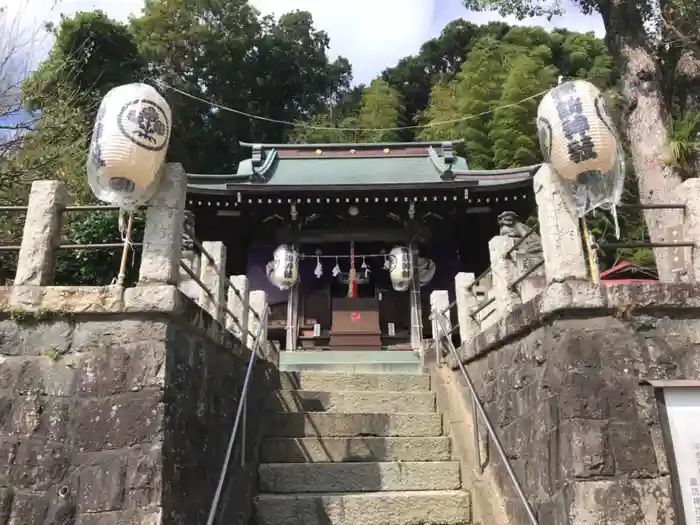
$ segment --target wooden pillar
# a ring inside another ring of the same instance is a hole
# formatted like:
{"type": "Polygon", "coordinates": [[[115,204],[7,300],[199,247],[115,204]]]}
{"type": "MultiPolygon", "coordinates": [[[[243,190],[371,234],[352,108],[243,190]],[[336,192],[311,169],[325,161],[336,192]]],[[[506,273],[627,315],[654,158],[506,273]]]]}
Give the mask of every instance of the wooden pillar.
{"type": "Polygon", "coordinates": [[[411,330],[411,345],[414,350],[420,350],[422,347],[423,334],[422,323],[422,314],[420,288],[420,281],[417,269],[417,264],[418,252],[412,249],[412,263],[414,270],[410,290],[410,312],[411,318],[410,322],[411,330]]]}
{"type": "Polygon", "coordinates": [[[288,295],[287,312],[286,340],[285,345],[285,349],[289,351],[297,350],[298,328],[299,283],[296,283],[289,291],[288,295]]]}

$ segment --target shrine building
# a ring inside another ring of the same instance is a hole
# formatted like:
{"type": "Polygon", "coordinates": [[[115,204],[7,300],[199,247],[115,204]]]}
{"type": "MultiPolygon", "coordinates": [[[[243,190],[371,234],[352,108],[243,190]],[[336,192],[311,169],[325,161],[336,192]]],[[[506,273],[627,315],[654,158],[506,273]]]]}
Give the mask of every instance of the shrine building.
{"type": "Polygon", "coordinates": [[[532,178],[538,166],[488,171],[469,170],[467,159],[455,154],[456,141],[364,144],[241,144],[251,149],[251,156],[239,164],[237,173],[229,175],[188,174],[187,208],[194,214],[197,236],[202,240],[221,240],[227,245],[227,274],[249,276],[251,290],[266,290],[271,311],[267,338],[279,341],[283,350],[419,350],[423,339],[430,338],[429,295],[435,289],[453,290],[454,276],[459,272],[482,273],[489,265],[488,241],[498,233],[497,215],[508,210],[525,219],[535,208],[532,178]],[[266,269],[277,246],[292,245],[300,256],[298,283],[287,291],[279,289],[268,277],[266,269]],[[395,291],[389,278],[387,254],[396,246],[410,247],[415,271],[409,290],[395,291]],[[348,298],[350,276],[356,276],[356,297],[348,298]],[[354,332],[354,339],[343,336],[354,332]]]}

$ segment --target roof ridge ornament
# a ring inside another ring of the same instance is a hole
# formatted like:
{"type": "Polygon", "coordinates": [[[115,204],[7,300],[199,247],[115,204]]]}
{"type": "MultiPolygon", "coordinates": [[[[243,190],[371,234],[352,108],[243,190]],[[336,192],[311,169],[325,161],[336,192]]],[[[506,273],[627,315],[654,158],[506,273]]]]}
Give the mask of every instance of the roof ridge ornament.
{"type": "Polygon", "coordinates": [[[253,144],[252,150],[251,159],[253,167],[257,167],[261,165],[263,161],[263,148],[262,144],[253,144]]]}
{"type": "MultiPolygon", "coordinates": [[[[455,159],[450,147],[448,150],[448,158],[450,162],[448,165],[445,158],[441,158],[437,151],[433,146],[429,146],[428,150],[429,154],[429,157],[435,168],[440,174],[440,178],[443,180],[450,181],[455,179],[455,173],[453,172],[451,163],[454,163],[455,159]]],[[[443,142],[443,155],[445,151],[445,145],[443,142]]]]}
{"type": "Polygon", "coordinates": [[[454,172],[452,171],[452,167],[456,160],[453,149],[453,144],[450,142],[442,142],[442,153],[443,155],[442,160],[444,165],[446,165],[446,168],[441,177],[444,180],[454,180],[455,176],[454,172]]]}
{"type": "Polygon", "coordinates": [[[456,159],[454,154],[452,142],[443,142],[442,145],[443,161],[445,164],[452,165],[456,159]]]}
{"type": "Polygon", "coordinates": [[[251,158],[252,172],[251,177],[250,175],[251,182],[261,183],[265,183],[269,181],[269,179],[266,175],[277,157],[277,152],[275,149],[271,149],[266,152],[263,152],[263,144],[257,144],[253,146],[253,153],[251,158]]]}

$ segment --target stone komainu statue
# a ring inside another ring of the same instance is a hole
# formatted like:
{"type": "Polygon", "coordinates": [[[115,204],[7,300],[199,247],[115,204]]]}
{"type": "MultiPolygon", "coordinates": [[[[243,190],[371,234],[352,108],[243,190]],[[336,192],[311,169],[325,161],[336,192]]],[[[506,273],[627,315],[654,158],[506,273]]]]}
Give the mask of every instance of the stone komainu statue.
{"type": "MultiPolygon", "coordinates": [[[[534,265],[541,261],[543,256],[542,249],[541,238],[537,232],[533,232],[528,235],[530,229],[518,220],[517,214],[511,211],[506,211],[498,215],[499,235],[512,238],[517,242],[521,239],[526,238],[512,254],[520,272],[524,272],[530,269],[534,265]]],[[[532,276],[538,276],[543,275],[543,269],[541,266],[532,276]]]]}
{"type": "Polygon", "coordinates": [[[185,210],[184,218],[183,222],[182,239],[182,250],[187,251],[195,251],[195,244],[194,240],[195,232],[195,217],[193,213],[189,210],[185,210]]]}

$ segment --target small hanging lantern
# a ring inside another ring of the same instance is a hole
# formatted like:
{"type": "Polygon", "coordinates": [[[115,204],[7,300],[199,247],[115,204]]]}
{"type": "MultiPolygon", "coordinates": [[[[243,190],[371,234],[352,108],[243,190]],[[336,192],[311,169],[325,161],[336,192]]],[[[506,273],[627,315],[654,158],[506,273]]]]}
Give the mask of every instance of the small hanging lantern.
{"type": "Polygon", "coordinates": [[[389,257],[391,262],[390,273],[390,277],[394,290],[399,291],[405,291],[409,289],[413,276],[412,254],[409,248],[405,246],[396,246],[390,252],[389,257]]]}
{"type": "Polygon", "coordinates": [[[298,282],[298,263],[299,257],[294,247],[289,245],[281,245],[273,252],[273,260],[269,262],[266,268],[267,275],[270,282],[280,289],[284,291],[288,290],[298,282]]]}

